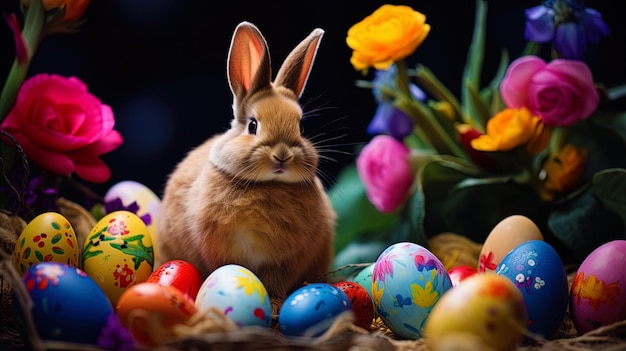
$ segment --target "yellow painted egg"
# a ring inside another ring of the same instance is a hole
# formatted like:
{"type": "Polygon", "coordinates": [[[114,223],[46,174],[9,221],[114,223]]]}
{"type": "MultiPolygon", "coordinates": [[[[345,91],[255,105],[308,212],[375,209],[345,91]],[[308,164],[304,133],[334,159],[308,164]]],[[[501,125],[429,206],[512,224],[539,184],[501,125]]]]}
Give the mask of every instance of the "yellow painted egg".
{"type": "Polygon", "coordinates": [[[464,345],[463,350],[488,350],[507,351],[514,350],[523,339],[526,327],[527,313],[522,293],[510,279],[490,272],[475,274],[467,278],[460,284],[452,288],[444,294],[429,314],[424,329],[424,337],[429,350],[436,351],[459,349],[459,345],[464,345]]]}
{"type": "Polygon", "coordinates": [[[120,210],[111,212],[100,219],[93,228],[85,242],[83,250],[83,270],[95,280],[115,306],[123,292],[136,284],[146,281],[152,272],[154,264],[153,244],[145,224],[137,215],[129,211],[120,210]]]}
{"type": "MultiPolygon", "coordinates": [[[[105,213],[109,213],[119,210],[126,210],[137,214],[147,226],[150,237],[156,250],[156,225],[155,223],[161,208],[161,201],[157,194],[145,185],[139,182],[131,180],[125,180],[117,183],[110,187],[105,194],[104,199],[104,209],[105,213]]],[[[155,258],[158,253],[154,252],[155,258]]]]}
{"type": "Polygon", "coordinates": [[[512,250],[520,244],[533,240],[545,240],[538,226],[528,217],[521,215],[511,215],[501,220],[491,231],[486,238],[480,252],[478,268],[478,272],[494,272],[503,258],[512,250]]]}
{"type": "Polygon", "coordinates": [[[59,213],[55,212],[44,212],[31,220],[23,230],[17,240],[12,256],[14,266],[21,275],[30,267],[37,263],[50,261],[64,263],[74,267],[78,267],[79,259],[79,249],[76,235],[73,228],[68,219],[59,213]]]}

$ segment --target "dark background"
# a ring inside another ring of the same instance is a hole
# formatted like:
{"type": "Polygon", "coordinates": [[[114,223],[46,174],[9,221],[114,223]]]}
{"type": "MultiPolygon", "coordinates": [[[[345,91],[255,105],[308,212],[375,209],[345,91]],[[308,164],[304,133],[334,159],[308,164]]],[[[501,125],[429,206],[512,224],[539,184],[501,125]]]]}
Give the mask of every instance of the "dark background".
{"type": "MultiPolygon", "coordinates": [[[[326,30],[302,101],[306,111],[320,109],[319,114],[305,121],[306,134],[328,140],[322,144],[337,151],[323,153],[337,161],[321,163],[327,185],[331,185],[338,172],[354,158],[354,145],[368,140],[365,130],[376,108],[371,91],[354,86],[354,81],[364,77],[348,63],[352,52],[345,43],[347,29],[386,2],[378,1],[345,2],[299,1],[252,2],[242,1],[215,2],[204,0],[93,0],[83,17],[87,19],[80,32],[73,34],[58,34],[47,38],[40,44],[28,76],[44,72],[78,77],[88,85],[91,92],[114,109],[117,130],[124,136],[124,145],[103,157],[112,170],[113,176],[107,183],[91,186],[103,194],[109,186],[121,180],[132,179],[147,185],[160,195],[168,174],[189,149],[228,127],[231,117],[231,97],[226,78],[226,57],[232,33],[239,21],[247,20],[257,25],[267,38],[275,70],[289,51],[316,26],[326,30]]],[[[474,0],[425,1],[398,1],[393,4],[407,4],[425,14],[432,32],[410,60],[427,65],[458,96],[460,91],[462,70],[472,33],[474,10],[474,0]]],[[[594,71],[595,79],[610,87],[626,82],[626,31],[623,11],[618,11],[615,0],[587,1],[587,6],[599,10],[614,33],[602,39],[600,43],[589,47],[588,60],[594,71]]],[[[514,58],[523,50],[524,9],[538,5],[541,1],[511,1],[489,0],[484,80],[488,82],[496,67],[501,49],[506,47],[514,58]]],[[[1,29],[1,79],[5,77],[12,61],[12,40],[5,25],[1,29]]],[[[17,8],[18,1],[2,0],[3,11],[17,8]]]]}

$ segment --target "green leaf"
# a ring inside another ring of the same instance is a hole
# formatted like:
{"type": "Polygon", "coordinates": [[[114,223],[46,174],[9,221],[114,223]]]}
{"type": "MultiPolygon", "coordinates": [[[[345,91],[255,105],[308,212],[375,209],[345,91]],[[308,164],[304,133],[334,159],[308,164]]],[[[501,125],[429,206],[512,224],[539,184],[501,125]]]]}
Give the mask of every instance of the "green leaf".
{"type": "Polygon", "coordinates": [[[337,220],[335,242],[335,252],[339,252],[343,249],[351,242],[360,238],[365,238],[374,236],[378,233],[389,231],[395,224],[398,219],[398,214],[384,214],[379,212],[369,201],[366,195],[364,186],[358,176],[355,165],[352,164],[345,167],[339,175],[334,187],[329,190],[329,195],[331,203],[337,215],[337,220]]]}
{"type": "Polygon", "coordinates": [[[54,244],[58,243],[63,237],[63,234],[59,233],[57,234],[51,238],[51,243],[54,244]]]}
{"type": "Polygon", "coordinates": [[[475,123],[474,118],[476,119],[474,101],[471,97],[472,93],[470,89],[480,89],[481,84],[480,79],[484,55],[487,5],[485,0],[475,0],[475,15],[473,35],[470,45],[463,73],[461,92],[462,98],[462,107],[464,118],[468,119],[467,123],[480,126],[480,123],[475,123]]]}
{"type": "Polygon", "coordinates": [[[590,120],[598,125],[603,127],[616,133],[626,142],[626,111],[604,111],[600,110],[593,114],[590,120]]]}
{"type": "Polygon", "coordinates": [[[609,169],[596,173],[593,178],[592,185],[589,192],[597,197],[603,205],[621,216],[623,222],[626,223],[626,169],[621,168],[617,169],[609,169]]]}

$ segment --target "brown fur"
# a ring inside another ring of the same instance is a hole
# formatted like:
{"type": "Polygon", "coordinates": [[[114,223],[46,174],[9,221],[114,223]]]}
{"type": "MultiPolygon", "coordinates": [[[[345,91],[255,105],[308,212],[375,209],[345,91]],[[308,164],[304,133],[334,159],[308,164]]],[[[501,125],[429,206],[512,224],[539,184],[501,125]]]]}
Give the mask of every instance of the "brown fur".
{"type": "Polygon", "coordinates": [[[275,84],[270,82],[269,56],[266,43],[257,28],[245,21],[236,30],[229,55],[229,82],[234,95],[235,117],[229,130],[211,138],[188,154],[170,176],[164,193],[161,212],[157,223],[158,245],[157,265],[173,259],[183,259],[195,265],[204,277],[220,266],[233,263],[246,267],[256,274],[266,287],[272,299],[283,299],[293,290],[306,282],[323,281],[333,258],[334,212],[321,182],[316,175],[318,155],[313,145],[300,134],[301,109],[297,101],[302,91],[323,31],[316,30],[296,48],[282,66],[275,84]],[[250,117],[255,117],[259,126],[255,136],[247,132],[250,117]],[[283,160],[284,172],[274,172],[279,166],[277,158],[283,160]]]}

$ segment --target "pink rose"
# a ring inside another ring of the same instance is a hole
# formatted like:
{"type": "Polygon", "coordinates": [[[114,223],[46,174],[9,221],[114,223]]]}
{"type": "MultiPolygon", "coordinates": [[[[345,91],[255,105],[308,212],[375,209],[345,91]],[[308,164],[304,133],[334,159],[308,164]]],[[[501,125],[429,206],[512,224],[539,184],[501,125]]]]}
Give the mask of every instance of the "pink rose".
{"type": "Polygon", "coordinates": [[[123,141],[121,135],[114,129],[114,116],[111,108],[87,91],[87,86],[75,77],[67,78],[57,75],[39,74],[24,82],[18,94],[15,105],[3,122],[0,128],[10,134],[19,142],[28,158],[46,170],[57,174],[68,175],[74,172],[86,180],[99,183],[107,181],[111,175],[110,168],[98,157],[119,147],[123,141]]]}
{"type": "Polygon", "coordinates": [[[502,82],[501,89],[501,95],[506,105],[511,108],[518,109],[526,107],[535,115],[540,117],[546,126],[569,126],[587,118],[597,109],[600,97],[594,83],[591,71],[585,63],[581,61],[564,59],[555,59],[547,63],[542,59],[536,56],[529,55],[520,58],[511,63],[502,82]]]}
{"type": "Polygon", "coordinates": [[[384,213],[391,213],[403,202],[412,183],[413,179],[409,159],[410,150],[403,144],[392,137],[387,135],[377,135],[363,148],[356,162],[358,174],[365,187],[368,198],[373,205],[380,211],[384,213]]]}

